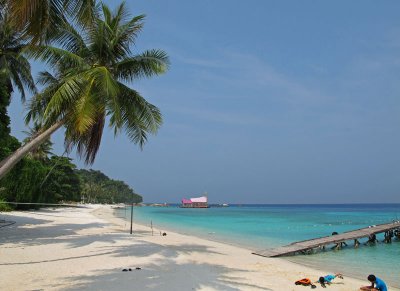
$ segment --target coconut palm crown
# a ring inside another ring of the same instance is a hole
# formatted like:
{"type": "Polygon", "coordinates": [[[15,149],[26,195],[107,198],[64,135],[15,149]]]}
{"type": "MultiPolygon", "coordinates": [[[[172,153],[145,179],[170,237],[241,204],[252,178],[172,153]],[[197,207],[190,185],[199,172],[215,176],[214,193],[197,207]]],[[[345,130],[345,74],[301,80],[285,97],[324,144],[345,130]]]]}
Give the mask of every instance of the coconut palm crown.
{"type": "MultiPolygon", "coordinates": [[[[31,158],[42,161],[47,161],[52,153],[52,148],[53,144],[50,139],[47,139],[47,140],[31,151],[29,152],[28,156],[31,158]]],[[[23,142],[26,143],[33,139],[38,135],[40,134],[42,129],[42,125],[36,122],[34,122],[33,126],[29,128],[29,131],[24,131],[24,132],[27,136],[24,140],[23,142]]]]}
{"type": "MultiPolygon", "coordinates": [[[[10,23],[9,17],[3,10],[0,14],[0,77],[4,80],[7,87],[7,91],[11,94],[14,90],[15,86],[21,94],[21,98],[24,102],[26,96],[24,87],[25,88],[32,92],[36,92],[35,84],[31,74],[31,67],[23,52],[26,48],[26,44],[20,33],[16,31],[13,28],[10,23]]],[[[7,98],[4,96],[0,96],[0,98],[7,98]]]]}
{"type": "Polygon", "coordinates": [[[32,43],[47,42],[55,34],[65,21],[73,21],[85,25],[93,20],[96,15],[96,0],[0,0],[0,8],[4,8],[10,13],[13,24],[19,31],[24,31],[25,35],[31,38],[32,43]]]}
{"type": "Polygon", "coordinates": [[[65,142],[68,149],[76,147],[79,154],[84,158],[86,163],[93,163],[100,145],[104,126],[107,118],[115,134],[124,131],[132,141],[142,147],[146,141],[148,133],[155,134],[163,121],[159,109],[145,100],[138,92],[127,85],[137,79],[162,74],[168,69],[169,61],[166,53],[160,50],[148,50],[136,55],[131,51],[136,39],[143,26],[144,15],[130,17],[123,2],[113,13],[106,5],[101,4],[99,16],[90,23],[76,28],[69,24],[65,24],[49,45],[33,47],[30,52],[32,57],[45,61],[53,69],[54,73],[44,72],[40,74],[39,82],[47,87],[32,99],[26,121],[37,120],[48,127],[56,123],[62,123],[66,129],[65,136],[65,142]]]}

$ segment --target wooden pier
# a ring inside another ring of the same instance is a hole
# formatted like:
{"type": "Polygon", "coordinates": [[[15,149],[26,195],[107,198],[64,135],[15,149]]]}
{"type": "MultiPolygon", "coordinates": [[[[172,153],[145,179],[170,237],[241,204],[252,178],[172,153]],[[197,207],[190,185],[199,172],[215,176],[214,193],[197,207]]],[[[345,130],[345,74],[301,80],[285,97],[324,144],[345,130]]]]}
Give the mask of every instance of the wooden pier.
{"type": "Polygon", "coordinates": [[[367,227],[330,236],[322,237],[303,241],[295,242],[291,244],[273,249],[270,249],[253,252],[253,254],[266,257],[276,257],[288,255],[293,255],[299,252],[306,253],[313,250],[315,248],[319,248],[321,249],[328,245],[333,244],[340,247],[342,243],[350,240],[354,240],[356,247],[358,243],[358,239],[368,237],[373,234],[377,234],[386,232],[391,230],[400,229],[400,221],[396,221],[391,223],[376,225],[367,227]]]}

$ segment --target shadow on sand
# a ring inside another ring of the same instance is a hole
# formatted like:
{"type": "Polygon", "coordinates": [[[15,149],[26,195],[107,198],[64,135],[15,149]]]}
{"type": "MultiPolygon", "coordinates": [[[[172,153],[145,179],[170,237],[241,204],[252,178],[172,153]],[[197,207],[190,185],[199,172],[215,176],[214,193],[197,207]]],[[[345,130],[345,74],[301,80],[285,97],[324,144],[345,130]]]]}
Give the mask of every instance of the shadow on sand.
{"type": "MultiPolygon", "coordinates": [[[[246,289],[259,290],[271,290],[252,284],[246,279],[249,274],[248,270],[237,268],[228,268],[220,264],[187,262],[181,263],[177,259],[183,256],[190,260],[191,254],[202,253],[211,256],[221,254],[206,246],[195,244],[185,244],[170,246],[161,246],[156,243],[146,242],[140,239],[145,236],[149,236],[149,232],[143,232],[135,231],[134,236],[113,230],[108,223],[100,222],[85,223],[81,224],[77,223],[66,224],[58,223],[54,224],[52,219],[36,219],[9,215],[7,219],[16,221],[16,223],[8,228],[0,229],[0,244],[10,243],[7,247],[21,248],[45,244],[66,244],[71,250],[67,253],[56,253],[38,260],[10,261],[6,263],[0,263],[0,266],[16,267],[20,265],[33,265],[43,263],[74,261],[78,264],[82,259],[89,260],[104,257],[103,263],[96,269],[88,274],[75,275],[63,278],[62,282],[54,281],[51,285],[43,286],[44,288],[68,290],[193,290],[208,288],[219,290],[242,290],[246,289]],[[127,264],[116,269],[107,264],[107,260],[110,256],[124,258],[127,264]],[[78,249],[94,243],[99,244],[91,252],[84,255],[78,255],[78,249]],[[147,257],[154,256],[150,264],[137,265],[138,259],[147,257]],[[132,271],[122,272],[122,268],[132,268],[132,271]],[[83,229],[85,229],[85,236],[78,233],[83,229]],[[142,270],[135,270],[138,266],[142,270]]],[[[46,212],[44,217],[54,215],[50,212],[46,212]]]]}

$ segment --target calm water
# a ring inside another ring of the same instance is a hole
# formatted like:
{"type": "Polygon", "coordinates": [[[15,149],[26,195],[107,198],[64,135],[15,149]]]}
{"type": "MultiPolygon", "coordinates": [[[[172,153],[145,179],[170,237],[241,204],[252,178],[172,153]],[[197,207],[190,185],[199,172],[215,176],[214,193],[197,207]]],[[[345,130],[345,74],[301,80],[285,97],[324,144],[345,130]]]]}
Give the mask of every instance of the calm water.
{"type": "MultiPolygon", "coordinates": [[[[239,245],[255,250],[284,245],[296,241],[330,235],[333,231],[342,232],[377,224],[385,223],[400,219],[400,204],[359,205],[354,204],[350,205],[253,205],[207,208],[209,209],[188,209],[176,207],[134,207],[134,221],[149,226],[151,221],[156,229],[167,229],[174,231],[239,245]]],[[[400,287],[399,279],[400,275],[400,241],[396,240],[391,244],[380,243],[375,246],[363,246],[358,249],[354,249],[349,241],[349,247],[345,248],[340,251],[327,251],[313,255],[289,257],[289,260],[333,272],[340,272],[363,279],[372,272],[393,286],[400,287]]],[[[130,211],[119,210],[118,215],[130,219],[130,211]]],[[[383,233],[377,237],[382,242],[383,233]]]]}

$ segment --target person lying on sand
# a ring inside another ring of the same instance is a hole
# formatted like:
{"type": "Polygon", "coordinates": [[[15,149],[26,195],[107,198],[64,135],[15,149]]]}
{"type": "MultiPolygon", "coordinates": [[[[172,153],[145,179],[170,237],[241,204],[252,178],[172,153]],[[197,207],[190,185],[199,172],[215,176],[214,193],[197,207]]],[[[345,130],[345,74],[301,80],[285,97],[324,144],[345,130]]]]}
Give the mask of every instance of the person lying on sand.
{"type": "Polygon", "coordinates": [[[388,290],[386,285],[384,281],[376,277],[376,276],[372,274],[370,275],[369,275],[367,279],[371,282],[372,285],[370,286],[361,287],[360,290],[367,291],[386,291],[388,290]]]}
{"type": "Polygon", "coordinates": [[[321,285],[321,286],[325,288],[326,286],[325,284],[331,285],[330,284],[333,282],[331,281],[337,277],[343,279],[343,275],[339,273],[338,273],[334,275],[332,275],[330,274],[323,277],[322,278],[321,276],[317,282],[318,284],[318,281],[321,285]]]}

